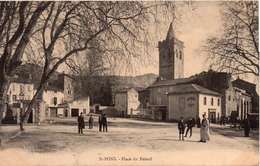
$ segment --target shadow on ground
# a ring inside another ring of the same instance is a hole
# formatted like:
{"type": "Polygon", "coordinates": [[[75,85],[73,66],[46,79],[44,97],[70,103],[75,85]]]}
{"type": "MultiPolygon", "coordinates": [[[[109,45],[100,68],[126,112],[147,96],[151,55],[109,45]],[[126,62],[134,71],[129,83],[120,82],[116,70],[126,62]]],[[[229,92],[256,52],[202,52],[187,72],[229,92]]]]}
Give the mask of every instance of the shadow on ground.
{"type": "MultiPolygon", "coordinates": [[[[244,129],[230,128],[217,128],[211,127],[211,130],[214,132],[216,132],[221,135],[226,136],[230,138],[237,137],[244,137],[244,129]]],[[[250,130],[250,139],[257,140],[259,140],[259,130],[250,130]]]]}

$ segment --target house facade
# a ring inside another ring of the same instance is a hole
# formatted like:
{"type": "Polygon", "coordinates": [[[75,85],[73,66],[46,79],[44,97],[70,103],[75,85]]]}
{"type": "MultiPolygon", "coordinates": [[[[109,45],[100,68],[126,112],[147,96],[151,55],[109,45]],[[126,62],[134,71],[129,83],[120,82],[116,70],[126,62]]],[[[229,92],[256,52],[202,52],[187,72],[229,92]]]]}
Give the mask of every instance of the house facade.
{"type": "MultiPolygon", "coordinates": [[[[4,123],[6,118],[11,118],[7,116],[11,116],[16,123],[19,124],[21,119],[20,120],[21,116],[27,108],[35,93],[34,88],[34,83],[31,77],[31,75],[19,75],[15,74],[11,79],[9,89],[8,87],[7,93],[7,97],[6,101],[7,107],[7,111],[3,113],[4,120],[3,118],[4,123]]],[[[42,102],[37,100],[35,106],[33,107],[28,119],[28,123],[37,123],[41,121],[44,117],[44,114],[40,112],[42,111],[44,107],[43,103],[42,102]]]]}
{"type": "Polygon", "coordinates": [[[58,105],[58,109],[57,111],[58,115],[65,117],[78,117],[82,112],[85,115],[89,114],[90,110],[90,98],[88,97],[83,97],[71,101],[67,101],[58,105]]]}
{"type": "Polygon", "coordinates": [[[208,118],[213,122],[217,122],[221,116],[231,117],[232,114],[236,113],[237,118],[244,119],[246,118],[248,113],[253,112],[260,112],[256,110],[259,106],[259,97],[255,91],[255,85],[242,80],[231,81],[231,74],[224,72],[217,72],[212,70],[191,76],[187,78],[183,78],[184,68],[183,69],[184,57],[184,44],[175,37],[171,24],[166,37],[166,38],[163,42],[159,42],[159,77],[152,85],[147,88],[149,92],[149,105],[148,107],[151,111],[151,119],[167,120],[178,119],[182,116],[201,117],[202,113],[207,115],[208,118]],[[200,92],[188,92],[184,87],[190,86],[194,87],[198,87],[203,90],[200,92]],[[192,107],[188,105],[188,100],[194,104],[192,107]],[[204,91],[212,91],[209,93],[205,94],[204,91]],[[184,104],[180,105],[180,101],[179,97],[184,104]],[[208,102],[213,103],[213,105],[208,105],[208,102]],[[178,93],[181,91],[185,91],[185,93],[178,93]]]}
{"type": "Polygon", "coordinates": [[[63,90],[56,87],[47,86],[44,91],[42,96],[42,100],[43,100],[46,106],[46,110],[45,111],[46,117],[55,117],[59,116],[58,109],[58,104],[63,103],[64,99],[64,94],[63,90]]]}
{"type": "Polygon", "coordinates": [[[168,113],[169,120],[177,120],[181,117],[182,117],[187,120],[190,116],[195,118],[200,117],[201,119],[203,114],[204,114],[208,117],[212,123],[215,123],[218,119],[219,121],[221,110],[221,105],[220,94],[195,84],[188,84],[183,87],[174,91],[168,93],[169,98],[168,113]]]}
{"type": "Polygon", "coordinates": [[[126,88],[115,92],[115,106],[116,110],[120,113],[120,116],[124,116],[122,117],[129,116],[138,115],[140,112],[140,110],[147,106],[148,96],[145,88],[142,88],[136,87],[134,88],[126,88]]]}
{"type": "MultiPolygon", "coordinates": [[[[89,113],[89,97],[74,99],[74,81],[71,75],[55,73],[53,77],[49,81],[46,86],[42,94],[36,102],[35,106],[32,110],[27,123],[41,123],[44,119],[52,117],[69,117],[78,116],[80,112],[87,114],[89,113]],[[63,106],[66,104],[66,107],[63,106]]],[[[18,123],[20,123],[21,114],[24,114],[29,104],[37,90],[39,86],[39,80],[33,80],[30,74],[25,74],[21,73],[23,74],[18,74],[11,78],[11,82],[7,94],[6,104],[9,112],[4,112],[3,115],[4,119],[9,118],[5,116],[8,115],[18,123]]]]}

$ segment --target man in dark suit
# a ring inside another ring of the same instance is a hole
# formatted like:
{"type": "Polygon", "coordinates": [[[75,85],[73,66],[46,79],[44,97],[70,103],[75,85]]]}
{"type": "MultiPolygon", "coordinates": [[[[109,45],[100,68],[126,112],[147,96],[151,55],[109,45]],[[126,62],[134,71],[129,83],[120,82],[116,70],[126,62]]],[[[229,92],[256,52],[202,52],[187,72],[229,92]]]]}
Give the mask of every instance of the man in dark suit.
{"type": "Polygon", "coordinates": [[[93,129],[93,118],[91,113],[89,120],[89,129],[93,129]]]}
{"type": "Polygon", "coordinates": [[[105,114],[103,114],[102,118],[103,132],[105,132],[105,129],[107,133],[107,119],[105,114]]]}
{"type": "Polygon", "coordinates": [[[98,121],[99,125],[99,131],[102,131],[102,118],[100,114],[98,121]]]}
{"type": "Polygon", "coordinates": [[[190,129],[190,138],[192,135],[192,128],[194,125],[194,123],[191,117],[189,117],[189,120],[187,122],[187,128],[185,137],[187,137],[188,132],[190,129]]]}
{"type": "Polygon", "coordinates": [[[82,112],[80,116],[79,115],[77,120],[78,122],[78,131],[79,135],[81,132],[83,135],[83,130],[85,127],[84,119],[83,114],[82,112]]]}
{"type": "Polygon", "coordinates": [[[201,124],[200,119],[201,121],[200,117],[197,117],[197,127],[200,128],[201,126],[201,124]]]}
{"type": "Polygon", "coordinates": [[[249,137],[250,131],[250,123],[248,119],[245,119],[243,122],[244,131],[245,133],[245,137],[249,137]]]}
{"type": "Polygon", "coordinates": [[[184,138],[183,134],[184,136],[185,124],[183,118],[184,117],[181,117],[179,122],[178,122],[179,136],[179,140],[183,139],[182,140],[184,141],[184,138]]]}

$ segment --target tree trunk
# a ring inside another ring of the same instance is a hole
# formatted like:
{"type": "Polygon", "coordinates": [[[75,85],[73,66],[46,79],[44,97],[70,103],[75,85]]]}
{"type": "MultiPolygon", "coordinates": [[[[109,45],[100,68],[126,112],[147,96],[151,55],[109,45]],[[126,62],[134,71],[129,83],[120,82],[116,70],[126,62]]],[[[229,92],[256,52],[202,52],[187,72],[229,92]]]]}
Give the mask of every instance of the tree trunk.
{"type": "Polygon", "coordinates": [[[10,85],[10,81],[7,77],[7,76],[2,73],[0,73],[0,81],[1,79],[0,84],[0,129],[1,127],[3,116],[3,111],[4,113],[7,109],[7,107],[5,107],[5,102],[7,98],[6,99],[7,95],[7,92],[10,85]]]}
{"type": "Polygon", "coordinates": [[[33,107],[36,105],[38,97],[42,94],[44,87],[46,83],[46,80],[45,83],[41,83],[37,90],[37,91],[33,98],[30,102],[28,107],[25,113],[23,114],[25,115],[21,115],[20,128],[21,132],[25,131],[24,130],[23,125],[24,127],[24,123],[28,121],[28,119],[33,107]]]}

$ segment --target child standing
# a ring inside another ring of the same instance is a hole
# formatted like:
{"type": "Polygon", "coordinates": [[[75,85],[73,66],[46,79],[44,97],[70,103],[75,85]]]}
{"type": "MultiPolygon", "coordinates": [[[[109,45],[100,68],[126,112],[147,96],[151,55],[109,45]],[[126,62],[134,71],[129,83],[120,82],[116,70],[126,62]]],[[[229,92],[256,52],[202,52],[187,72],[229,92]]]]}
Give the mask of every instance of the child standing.
{"type": "Polygon", "coordinates": [[[179,140],[183,140],[184,142],[184,136],[185,124],[183,118],[184,117],[180,117],[180,121],[178,122],[179,136],[179,140]]]}

